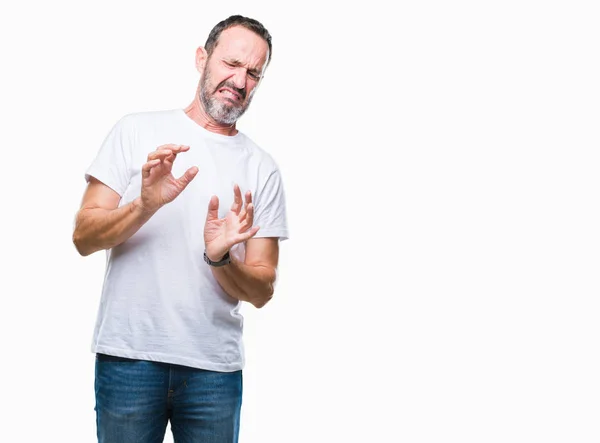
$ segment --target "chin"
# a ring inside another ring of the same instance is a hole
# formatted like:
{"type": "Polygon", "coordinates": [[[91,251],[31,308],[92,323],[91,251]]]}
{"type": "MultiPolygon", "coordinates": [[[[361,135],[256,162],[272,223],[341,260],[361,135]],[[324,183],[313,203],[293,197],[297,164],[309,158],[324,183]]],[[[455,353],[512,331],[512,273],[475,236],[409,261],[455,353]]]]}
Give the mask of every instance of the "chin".
{"type": "Polygon", "coordinates": [[[211,115],[215,121],[219,122],[223,124],[228,124],[230,125],[234,123],[244,114],[245,110],[238,107],[226,106],[221,103],[217,107],[216,105],[214,115],[211,115]]]}

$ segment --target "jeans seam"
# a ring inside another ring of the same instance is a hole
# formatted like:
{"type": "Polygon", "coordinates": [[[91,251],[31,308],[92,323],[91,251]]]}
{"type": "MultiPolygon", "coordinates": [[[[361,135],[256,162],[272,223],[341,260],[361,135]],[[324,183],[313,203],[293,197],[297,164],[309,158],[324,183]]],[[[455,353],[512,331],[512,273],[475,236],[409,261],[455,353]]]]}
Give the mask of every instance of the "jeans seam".
{"type": "Polygon", "coordinates": [[[167,408],[168,410],[172,409],[173,400],[172,395],[172,391],[171,387],[172,381],[172,376],[173,370],[172,365],[169,365],[169,373],[167,391],[167,408]]]}

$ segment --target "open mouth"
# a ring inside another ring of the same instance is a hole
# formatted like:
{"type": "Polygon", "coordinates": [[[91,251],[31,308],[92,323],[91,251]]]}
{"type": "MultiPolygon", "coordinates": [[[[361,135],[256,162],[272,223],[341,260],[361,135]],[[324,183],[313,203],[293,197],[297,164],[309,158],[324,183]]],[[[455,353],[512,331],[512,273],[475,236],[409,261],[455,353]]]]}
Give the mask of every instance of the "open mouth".
{"type": "Polygon", "coordinates": [[[234,102],[241,102],[242,98],[240,94],[235,92],[230,89],[226,88],[222,88],[218,91],[221,96],[222,96],[234,102]]]}

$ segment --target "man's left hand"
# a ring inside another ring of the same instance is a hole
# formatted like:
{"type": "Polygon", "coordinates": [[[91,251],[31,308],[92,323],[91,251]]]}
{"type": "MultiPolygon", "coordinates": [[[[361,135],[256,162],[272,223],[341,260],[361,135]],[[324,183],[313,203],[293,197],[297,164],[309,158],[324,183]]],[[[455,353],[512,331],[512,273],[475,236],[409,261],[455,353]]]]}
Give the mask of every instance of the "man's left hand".
{"type": "Polygon", "coordinates": [[[204,231],[204,239],[208,258],[213,261],[220,261],[233,245],[246,241],[254,236],[259,230],[259,226],[253,226],[254,209],[251,192],[249,190],[245,196],[245,206],[239,186],[236,184],[234,187],[234,201],[230,209],[225,218],[220,219],[218,215],[219,201],[217,196],[212,196],[210,200],[204,231]]]}

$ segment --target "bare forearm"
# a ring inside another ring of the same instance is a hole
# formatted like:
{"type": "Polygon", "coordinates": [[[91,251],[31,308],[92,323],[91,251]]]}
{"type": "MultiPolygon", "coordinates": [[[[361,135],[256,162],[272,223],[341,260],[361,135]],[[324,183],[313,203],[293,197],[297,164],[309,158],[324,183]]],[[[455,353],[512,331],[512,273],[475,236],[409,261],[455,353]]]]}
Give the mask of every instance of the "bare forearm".
{"type": "Polygon", "coordinates": [[[231,263],[225,266],[219,267],[211,267],[213,274],[220,285],[228,295],[239,300],[252,303],[255,307],[260,308],[264,306],[273,296],[276,273],[275,269],[265,266],[250,266],[232,258],[231,263]]]}
{"type": "Polygon", "coordinates": [[[86,256],[99,250],[108,249],[123,243],[136,232],[151,218],[152,214],[142,210],[138,199],[121,207],[111,210],[95,207],[83,208],[77,213],[73,239],[76,248],[81,255],[86,256]]]}

